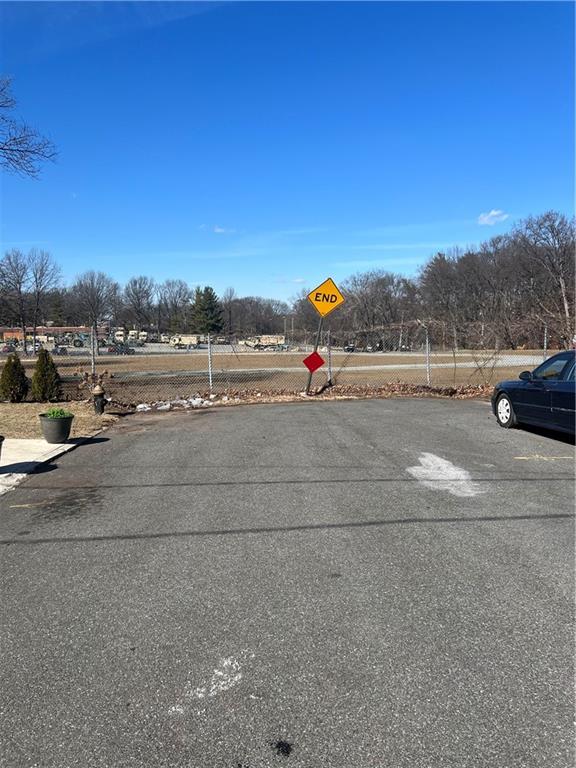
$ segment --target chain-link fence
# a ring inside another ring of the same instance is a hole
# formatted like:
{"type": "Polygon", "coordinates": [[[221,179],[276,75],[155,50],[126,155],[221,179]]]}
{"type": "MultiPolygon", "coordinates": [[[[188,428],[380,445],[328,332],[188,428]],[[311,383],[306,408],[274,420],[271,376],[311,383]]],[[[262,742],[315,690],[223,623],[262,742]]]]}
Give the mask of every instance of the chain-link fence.
{"type": "MultiPolygon", "coordinates": [[[[513,348],[504,348],[495,328],[485,323],[473,323],[455,328],[443,324],[414,321],[377,328],[336,332],[328,329],[321,334],[318,351],[325,363],[312,376],[310,392],[326,391],[328,387],[377,389],[392,384],[422,385],[438,388],[493,384],[505,378],[516,378],[521,371],[534,368],[550,354],[565,345],[565,340],[550,338],[546,326],[539,329],[541,345],[529,348],[524,343],[513,348]]],[[[187,349],[174,349],[165,344],[149,344],[130,355],[100,356],[96,368],[104,377],[105,390],[113,401],[130,406],[161,401],[186,400],[197,397],[295,394],[306,390],[309,372],[302,361],[314,350],[314,334],[303,332],[288,338],[279,337],[276,344],[248,344],[242,339],[223,339],[192,345],[187,349]]],[[[86,388],[79,388],[84,373],[90,369],[87,357],[78,356],[57,360],[66,397],[72,399],[88,396],[86,388]]]]}

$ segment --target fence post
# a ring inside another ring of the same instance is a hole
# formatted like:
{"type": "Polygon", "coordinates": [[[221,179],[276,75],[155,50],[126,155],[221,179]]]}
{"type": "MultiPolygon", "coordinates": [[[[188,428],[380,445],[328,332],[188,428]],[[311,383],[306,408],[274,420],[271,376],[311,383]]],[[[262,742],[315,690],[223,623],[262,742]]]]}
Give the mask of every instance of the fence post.
{"type": "Polygon", "coordinates": [[[332,365],[331,342],[331,330],[329,329],[327,333],[327,341],[328,363],[328,383],[331,384],[332,382],[332,365]]]}
{"type": "Polygon", "coordinates": [[[91,373],[94,375],[96,371],[96,365],[97,343],[97,334],[94,325],[92,325],[90,336],[90,345],[91,367],[91,373]]]}
{"type": "Polygon", "coordinates": [[[425,326],[425,338],[426,360],[426,369],[427,385],[430,386],[431,384],[431,377],[430,354],[430,346],[428,326],[425,326]]]}
{"type": "Polygon", "coordinates": [[[209,391],[211,395],[213,392],[212,365],[212,356],[211,337],[208,333],[208,369],[209,387],[209,391]]]}
{"type": "Polygon", "coordinates": [[[547,357],[548,337],[548,328],[546,324],[544,326],[544,332],[543,353],[543,361],[545,361],[547,357]]]}

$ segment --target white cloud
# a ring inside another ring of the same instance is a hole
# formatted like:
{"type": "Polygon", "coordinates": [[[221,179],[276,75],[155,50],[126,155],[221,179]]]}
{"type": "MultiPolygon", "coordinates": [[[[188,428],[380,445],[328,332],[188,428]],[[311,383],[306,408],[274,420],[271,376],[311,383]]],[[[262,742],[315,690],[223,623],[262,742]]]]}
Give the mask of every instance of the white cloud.
{"type": "Polygon", "coordinates": [[[212,232],[216,234],[231,234],[235,232],[237,230],[230,228],[226,228],[216,225],[212,228],[212,232]]]}
{"type": "Polygon", "coordinates": [[[509,218],[509,214],[505,213],[499,209],[493,209],[486,213],[481,213],[478,219],[478,224],[492,226],[497,223],[502,222],[509,218]]]}
{"type": "Polygon", "coordinates": [[[281,284],[302,284],[306,282],[306,278],[292,278],[280,277],[275,280],[276,283],[281,284]]]}

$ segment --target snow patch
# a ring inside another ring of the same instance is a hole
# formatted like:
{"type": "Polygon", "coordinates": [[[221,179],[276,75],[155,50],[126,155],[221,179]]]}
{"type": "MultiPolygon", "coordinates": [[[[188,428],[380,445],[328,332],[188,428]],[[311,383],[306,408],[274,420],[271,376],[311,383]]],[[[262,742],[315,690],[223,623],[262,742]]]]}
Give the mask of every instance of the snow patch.
{"type": "Polygon", "coordinates": [[[159,401],[152,403],[142,403],[137,405],[135,410],[138,412],[145,412],[153,410],[158,411],[168,411],[174,408],[202,408],[214,405],[213,401],[217,396],[211,395],[212,400],[206,400],[199,396],[193,397],[187,399],[179,398],[167,401],[159,401]]]}

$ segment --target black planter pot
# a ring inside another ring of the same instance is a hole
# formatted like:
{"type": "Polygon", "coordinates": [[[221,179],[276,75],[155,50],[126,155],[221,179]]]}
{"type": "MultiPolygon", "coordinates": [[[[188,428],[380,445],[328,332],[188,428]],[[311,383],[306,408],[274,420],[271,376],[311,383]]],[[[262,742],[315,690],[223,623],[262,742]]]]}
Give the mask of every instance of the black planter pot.
{"type": "Polygon", "coordinates": [[[72,423],[74,416],[55,418],[50,418],[43,414],[40,414],[39,417],[44,438],[47,442],[52,444],[65,443],[68,439],[71,429],[72,423]]]}

